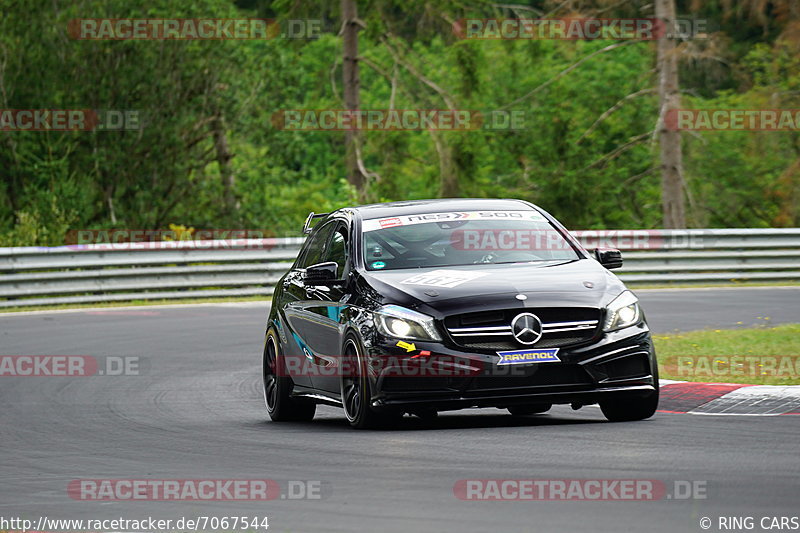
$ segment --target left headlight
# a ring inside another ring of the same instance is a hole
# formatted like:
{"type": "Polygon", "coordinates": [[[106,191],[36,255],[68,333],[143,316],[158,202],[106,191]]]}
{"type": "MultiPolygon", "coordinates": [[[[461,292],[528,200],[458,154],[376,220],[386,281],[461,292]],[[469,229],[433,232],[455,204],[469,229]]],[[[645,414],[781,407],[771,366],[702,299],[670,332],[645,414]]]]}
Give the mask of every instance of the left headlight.
{"type": "Polygon", "coordinates": [[[396,305],[386,305],[375,311],[375,322],[380,333],[389,336],[403,339],[418,340],[440,341],[441,338],[435,327],[433,317],[396,305]]]}
{"type": "Polygon", "coordinates": [[[639,322],[641,313],[638,303],[638,299],[629,291],[625,291],[613,300],[607,307],[607,314],[603,329],[606,333],[633,325],[639,322]]]}

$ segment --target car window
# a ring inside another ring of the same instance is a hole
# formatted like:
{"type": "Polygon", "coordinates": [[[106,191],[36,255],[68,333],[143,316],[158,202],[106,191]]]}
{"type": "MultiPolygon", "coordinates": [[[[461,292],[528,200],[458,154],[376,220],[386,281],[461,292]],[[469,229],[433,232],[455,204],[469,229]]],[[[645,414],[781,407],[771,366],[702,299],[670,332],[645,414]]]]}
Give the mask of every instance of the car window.
{"type": "Polygon", "coordinates": [[[480,212],[434,213],[365,220],[362,226],[365,261],[368,270],[383,270],[456,266],[460,265],[513,263],[576,260],[580,257],[562,233],[537,211],[485,211],[480,212]]]}
{"type": "Polygon", "coordinates": [[[335,222],[329,222],[315,230],[309,238],[305,245],[297,264],[297,268],[305,268],[323,261],[323,254],[325,249],[325,245],[336,224],[335,222]]]}
{"type": "Polygon", "coordinates": [[[327,262],[332,261],[336,262],[338,266],[337,273],[337,278],[342,279],[348,257],[348,252],[346,231],[346,227],[340,225],[333,234],[328,246],[324,261],[327,262]]]}

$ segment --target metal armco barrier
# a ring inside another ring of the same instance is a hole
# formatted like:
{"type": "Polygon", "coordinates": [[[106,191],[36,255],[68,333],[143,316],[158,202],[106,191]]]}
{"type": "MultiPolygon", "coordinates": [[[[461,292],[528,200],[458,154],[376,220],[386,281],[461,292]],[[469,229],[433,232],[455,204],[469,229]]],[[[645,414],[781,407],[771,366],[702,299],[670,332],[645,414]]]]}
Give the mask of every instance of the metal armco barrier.
{"type": "MultiPolygon", "coordinates": [[[[163,299],[259,296],[269,296],[276,282],[292,263],[302,242],[303,238],[283,238],[224,241],[183,241],[164,243],[92,244],[49,248],[33,247],[0,248],[0,307],[163,299]]],[[[800,228],[785,229],[643,230],[588,230],[572,232],[586,248],[618,248],[623,251],[624,267],[616,271],[624,281],[634,287],[640,284],[800,280],[800,228]]]]}

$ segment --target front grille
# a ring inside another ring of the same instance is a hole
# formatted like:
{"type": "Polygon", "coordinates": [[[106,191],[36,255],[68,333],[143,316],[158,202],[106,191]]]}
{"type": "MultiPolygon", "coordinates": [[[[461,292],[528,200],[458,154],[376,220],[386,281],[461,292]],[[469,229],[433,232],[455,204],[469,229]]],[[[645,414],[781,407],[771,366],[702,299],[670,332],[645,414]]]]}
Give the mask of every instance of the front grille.
{"type": "Polygon", "coordinates": [[[480,342],[459,344],[460,346],[474,350],[500,351],[507,350],[514,350],[519,348],[519,345],[513,342],[506,342],[499,341],[495,342],[480,342]]]}
{"type": "Polygon", "coordinates": [[[467,349],[493,351],[526,348],[543,348],[568,346],[585,342],[594,338],[599,326],[600,310],[595,308],[518,308],[514,309],[486,311],[453,315],[445,318],[444,324],[454,344],[467,349]],[[542,337],[534,345],[523,345],[514,339],[511,328],[511,321],[522,312],[534,313],[542,321],[542,337]]]}

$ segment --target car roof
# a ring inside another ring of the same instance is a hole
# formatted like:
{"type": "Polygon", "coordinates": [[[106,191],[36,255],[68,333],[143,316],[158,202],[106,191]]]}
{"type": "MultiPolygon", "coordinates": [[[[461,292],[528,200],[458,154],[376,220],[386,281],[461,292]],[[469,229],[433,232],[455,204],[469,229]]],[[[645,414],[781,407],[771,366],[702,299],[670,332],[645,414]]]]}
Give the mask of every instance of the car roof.
{"type": "Polygon", "coordinates": [[[370,219],[401,215],[411,215],[438,212],[489,210],[533,210],[530,204],[521,200],[513,199],[479,198],[454,198],[452,199],[435,199],[404,201],[364,205],[346,208],[355,212],[363,219],[370,219]]]}

